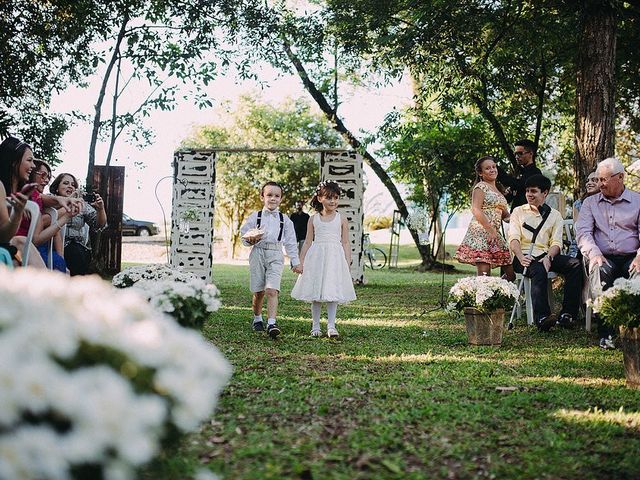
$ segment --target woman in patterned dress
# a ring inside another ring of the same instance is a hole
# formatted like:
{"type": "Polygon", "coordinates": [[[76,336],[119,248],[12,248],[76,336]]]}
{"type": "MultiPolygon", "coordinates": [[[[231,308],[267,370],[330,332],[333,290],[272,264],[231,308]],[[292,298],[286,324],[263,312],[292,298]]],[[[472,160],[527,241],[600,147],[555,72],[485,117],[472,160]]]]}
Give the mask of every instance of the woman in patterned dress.
{"type": "Polygon", "coordinates": [[[501,221],[508,221],[510,216],[507,201],[500,189],[500,185],[496,183],[498,172],[495,160],[490,156],[486,156],[479,159],[475,164],[476,180],[472,193],[472,204],[471,208],[473,216],[465,236],[454,256],[461,263],[472,264],[476,266],[478,276],[491,274],[491,269],[504,265],[505,277],[510,280],[514,278],[511,257],[507,243],[500,233],[501,221]]]}

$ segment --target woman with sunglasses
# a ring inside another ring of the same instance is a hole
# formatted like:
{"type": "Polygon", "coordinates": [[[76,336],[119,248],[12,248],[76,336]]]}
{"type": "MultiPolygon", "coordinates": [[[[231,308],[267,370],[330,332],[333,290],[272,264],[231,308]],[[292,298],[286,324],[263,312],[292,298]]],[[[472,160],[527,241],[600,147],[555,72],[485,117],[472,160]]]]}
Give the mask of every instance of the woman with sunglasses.
{"type": "Polygon", "coordinates": [[[38,238],[34,237],[34,242],[45,264],[48,264],[49,248],[49,241],[52,240],[54,244],[53,257],[53,269],[64,273],[68,273],[65,261],[63,255],[63,248],[61,234],[61,229],[67,224],[71,217],[64,209],[58,215],[56,226],[61,228],[48,228],[52,226],[51,217],[42,206],[42,198],[44,194],[44,188],[48,185],[51,178],[51,169],[48,164],[40,160],[36,159],[34,162],[34,168],[31,173],[29,180],[37,186],[35,188],[40,199],[41,217],[42,228],[45,229],[38,238]],[[53,230],[53,235],[48,237],[44,233],[53,230]]]}

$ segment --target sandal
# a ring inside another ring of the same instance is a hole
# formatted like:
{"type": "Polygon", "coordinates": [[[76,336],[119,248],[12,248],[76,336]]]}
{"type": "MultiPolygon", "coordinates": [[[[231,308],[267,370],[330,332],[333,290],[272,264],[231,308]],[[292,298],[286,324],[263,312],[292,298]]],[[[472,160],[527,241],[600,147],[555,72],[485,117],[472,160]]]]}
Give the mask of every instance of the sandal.
{"type": "Polygon", "coordinates": [[[328,328],[327,333],[327,337],[331,338],[334,337],[338,337],[340,336],[336,328],[328,328]]]}
{"type": "Polygon", "coordinates": [[[322,335],[322,333],[320,329],[313,329],[311,332],[311,336],[314,337],[321,337],[322,335]]]}

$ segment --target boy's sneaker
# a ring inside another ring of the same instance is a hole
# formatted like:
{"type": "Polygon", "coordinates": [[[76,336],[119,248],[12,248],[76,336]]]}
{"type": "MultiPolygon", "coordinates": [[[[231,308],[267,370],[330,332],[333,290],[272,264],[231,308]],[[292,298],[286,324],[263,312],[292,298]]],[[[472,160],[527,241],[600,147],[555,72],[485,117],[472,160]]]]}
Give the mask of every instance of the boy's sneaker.
{"type": "Polygon", "coordinates": [[[254,321],[253,324],[253,330],[257,332],[261,332],[264,331],[264,325],[263,321],[254,321]]]}
{"type": "Polygon", "coordinates": [[[600,339],[600,343],[599,344],[600,348],[607,350],[611,350],[616,348],[613,340],[611,336],[607,336],[609,337],[604,337],[600,339]]]}
{"type": "Polygon", "coordinates": [[[274,323],[267,326],[267,333],[270,337],[274,339],[278,336],[279,336],[281,332],[278,326],[274,323]]]}
{"type": "Polygon", "coordinates": [[[563,328],[570,329],[574,328],[575,324],[575,323],[571,314],[566,313],[562,313],[559,317],[557,321],[557,325],[563,328]]]}

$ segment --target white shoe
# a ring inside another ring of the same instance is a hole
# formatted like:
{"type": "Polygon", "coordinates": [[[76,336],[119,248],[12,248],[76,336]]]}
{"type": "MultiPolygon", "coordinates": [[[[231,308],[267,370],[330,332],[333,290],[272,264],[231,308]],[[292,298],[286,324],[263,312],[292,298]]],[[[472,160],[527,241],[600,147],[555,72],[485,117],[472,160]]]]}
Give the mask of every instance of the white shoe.
{"type": "Polygon", "coordinates": [[[310,335],[313,337],[321,337],[322,335],[322,333],[320,329],[312,329],[310,335]]]}
{"type": "Polygon", "coordinates": [[[327,336],[330,338],[334,337],[338,337],[340,336],[339,333],[336,328],[328,328],[327,331],[327,336]]]}

